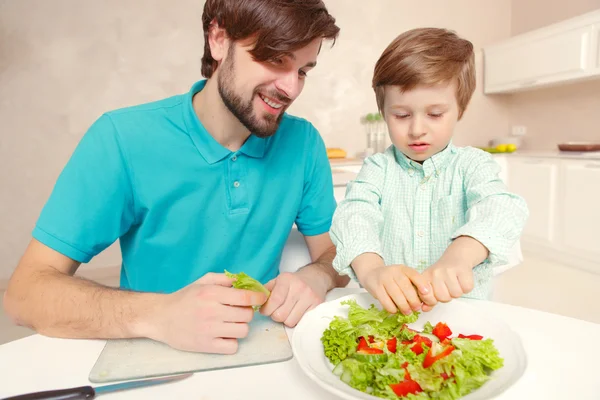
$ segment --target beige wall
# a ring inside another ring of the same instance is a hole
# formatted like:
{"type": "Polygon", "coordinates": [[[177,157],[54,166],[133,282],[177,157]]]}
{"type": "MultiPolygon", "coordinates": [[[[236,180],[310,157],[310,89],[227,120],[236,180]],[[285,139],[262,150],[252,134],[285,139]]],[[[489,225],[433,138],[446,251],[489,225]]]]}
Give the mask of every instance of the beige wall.
{"type": "MultiPolygon", "coordinates": [[[[8,278],[30,239],[30,232],[63,166],[86,129],[103,111],[123,106],[157,99],[186,91],[193,81],[200,79],[199,66],[203,42],[200,20],[203,2],[196,0],[106,0],[99,2],[68,0],[0,0],[0,279],[8,278]]],[[[382,0],[367,2],[355,0],[325,0],[343,30],[334,49],[324,48],[317,68],[310,75],[305,91],[290,111],[314,122],[330,147],[344,147],[351,155],[363,149],[365,139],[359,117],[376,109],[370,82],[374,63],[385,46],[402,31],[419,26],[437,26],[450,28],[473,41],[478,51],[484,45],[510,36],[511,0],[454,0],[450,2],[434,0],[415,1],[382,0]]],[[[480,86],[465,117],[458,127],[456,139],[457,144],[485,144],[489,139],[507,133],[509,120],[506,99],[483,97],[480,86]]],[[[92,266],[117,265],[120,259],[117,245],[91,262],[92,266]]],[[[478,54],[478,69],[482,59],[478,54]]]]}
{"type": "MultiPolygon", "coordinates": [[[[512,95],[510,99],[510,122],[514,125],[525,125],[528,131],[522,148],[540,150],[557,150],[556,144],[568,141],[593,141],[600,142],[600,80],[543,89],[512,95]]],[[[537,0],[512,0],[512,35],[516,35],[589,12],[600,8],[600,0],[537,0]]]]}

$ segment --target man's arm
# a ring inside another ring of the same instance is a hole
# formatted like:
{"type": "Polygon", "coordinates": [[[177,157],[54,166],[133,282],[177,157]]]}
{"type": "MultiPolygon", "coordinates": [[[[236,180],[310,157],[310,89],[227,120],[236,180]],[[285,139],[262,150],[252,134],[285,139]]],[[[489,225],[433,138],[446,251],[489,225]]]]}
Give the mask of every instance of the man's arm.
{"type": "Polygon", "coordinates": [[[333,268],[332,264],[336,254],[336,249],[330,237],[329,233],[312,236],[303,236],[308,248],[312,263],[304,267],[300,270],[315,276],[315,279],[322,280],[326,285],[326,292],[337,287],[345,287],[349,282],[351,278],[347,275],[341,275],[333,268]]]}
{"type": "Polygon", "coordinates": [[[251,306],[263,305],[267,297],[262,293],[232,288],[232,280],[223,274],[207,274],[194,283],[172,294],[159,294],[130,292],[106,287],[72,276],[80,264],[33,239],[11,278],[3,303],[6,311],[18,324],[28,326],[47,336],[70,338],[91,338],[100,339],[146,337],[163,342],[179,350],[229,354],[236,353],[238,346],[237,339],[247,336],[254,313],[251,306]]]}
{"type": "Polygon", "coordinates": [[[103,286],[93,282],[78,278],[73,276],[80,264],[33,239],[12,276],[5,294],[4,305],[5,311],[17,324],[29,327],[44,335],[56,337],[81,338],[126,338],[143,336],[143,319],[164,295],[128,292],[103,286]]]}

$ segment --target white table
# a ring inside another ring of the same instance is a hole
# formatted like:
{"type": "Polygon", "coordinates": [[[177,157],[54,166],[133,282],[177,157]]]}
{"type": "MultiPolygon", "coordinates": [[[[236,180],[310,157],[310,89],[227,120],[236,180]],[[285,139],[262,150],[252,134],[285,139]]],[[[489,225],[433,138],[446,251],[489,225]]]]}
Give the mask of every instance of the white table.
{"type": "MultiPolygon", "coordinates": [[[[600,325],[556,315],[497,303],[472,300],[465,300],[508,323],[521,337],[528,356],[528,365],[524,376],[497,400],[558,399],[600,400],[600,377],[598,373],[600,357],[600,325]]],[[[288,362],[199,373],[183,381],[145,388],[97,396],[102,399],[169,399],[192,398],[196,400],[249,399],[281,399],[285,396],[291,399],[306,400],[330,399],[334,397],[307,378],[293,359],[288,362]]],[[[29,337],[0,346],[0,398],[29,392],[88,385],[87,376],[106,342],[99,340],[75,340],[53,339],[38,335],[29,337]]],[[[356,289],[336,289],[328,295],[329,300],[360,291],[356,289]]]]}

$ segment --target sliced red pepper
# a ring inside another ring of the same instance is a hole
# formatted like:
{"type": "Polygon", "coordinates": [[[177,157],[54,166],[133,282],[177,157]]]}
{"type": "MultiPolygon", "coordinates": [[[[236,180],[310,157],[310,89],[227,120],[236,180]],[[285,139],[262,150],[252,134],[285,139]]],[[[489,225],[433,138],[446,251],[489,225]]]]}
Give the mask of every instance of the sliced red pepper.
{"type": "Polygon", "coordinates": [[[362,348],[358,350],[357,349],[357,353],[364,354],[383,354],[384,352],[383,350],[376,348],[366,347],[368,348],[362,348]]]}
{"type": "Polygon", "coordinates": [[[422,346],[423,343],[427,345],[427,346],[431,348],[432,346],[432,341],[428,338],[418,335],[416,335],[412,342],[412,343],[416,343],[411,348],[411,349],[414,353],[418,355],[422,354],[424,350],[422,346]]]}
{"type": "Polygon", "coordinates": [[[442,322],[438,322],[434,328],[433,327],[432,333],[436,336],[442,341],[452,335],[452,331],[450,329],[446,324],[442,322]]]}
{"type": "Polygon", "coordinates": [[[387,349],[392,353],[396,353],[397,349],[397,339],[395,336],[387,341],[387,349]]]}
{"type": "Polygon", "coordinates": [[[443,372],[441,375],[441,377],[445,380],[449,379],[449,377],[447,373],[443,372]]]}
{"type": "Polygon", "coordinates": [[[416,335],[415,337],[415,341],[417,342],[424,343],[429,347],[431,348],[432,346],[432,340],[426,337],[420,336],[421,335],[416,335]]]}
{"type": "Polygon", "coordinates": [[[456,348],[453,346],[448,346],[441,352],[435,356],[432,355],[432,348],[429,349],[428,353],[427,353],[423,362],[423,367],[426,368],[430,367],[432,365],[437,361],[447,356],[452,353],[452,351],[456,348]]]}
{"type": "Polygon", "coordinates": [[[452,344],[451,340],[448,338],[445,339],[440,342],[443,345],[447,346],[452,344]]]}
{"type": "Polygon", "coordinates": [[[363,349],[369,349],[369,345],[368,344],[364,337],[360,336],[362,337],[359,337],[359,342],[357,347],[357,351],[359,351],[363,349]]]}
{"type": "Polygon", "coordinates": [[[396,384],[390,384],[391,389],[393,390],[396,395],[401,397],[406,396],[409,394],[416,394],[423,391],[419,384],[415,381],[411,379],[406,379],[401,382],[396,384]]]}
{"type": "Polygon", "coordinates": [[[467,335],[459,334],[458,338],[464,338],[472,340],[482,340],[483,338],[483,336],[479,335],[467,335]]]}
{"type": "Polygon", "coordinates": [[[424,350],[423,349],[422,344],[421,342],[417,342],[411,349],[416,355],[418,355],[422,354],[424,350]]]}
{"type": "Polygon", "coordinates": [[[368,338],[368,342],[370,343],[374,343],[375,340],[373,335],[369,335],[368,338]]]}

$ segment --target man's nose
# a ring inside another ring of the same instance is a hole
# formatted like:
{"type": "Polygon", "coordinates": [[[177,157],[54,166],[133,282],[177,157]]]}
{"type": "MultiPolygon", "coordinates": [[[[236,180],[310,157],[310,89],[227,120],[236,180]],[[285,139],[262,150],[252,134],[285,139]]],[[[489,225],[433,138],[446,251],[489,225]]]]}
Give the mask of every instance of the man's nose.
{"type": "Polygon", "coordinates": [[[277,79],[275,86],[280,91],[291,100],[294,100],[300,93],[301,89],[300,80],[297,72],[289,72],[277,79]]]}

